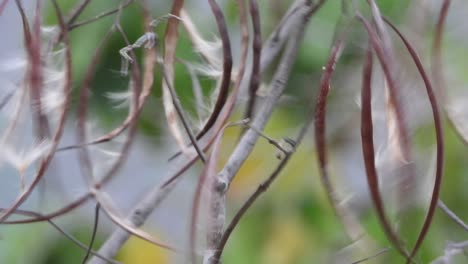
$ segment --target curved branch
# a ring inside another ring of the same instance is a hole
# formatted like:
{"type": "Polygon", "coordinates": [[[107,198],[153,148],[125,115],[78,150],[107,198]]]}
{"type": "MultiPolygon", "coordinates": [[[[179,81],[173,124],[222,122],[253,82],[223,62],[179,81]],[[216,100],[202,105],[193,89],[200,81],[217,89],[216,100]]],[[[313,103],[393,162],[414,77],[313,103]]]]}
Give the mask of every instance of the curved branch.
{"type": "Polygon", "coordinates": [[[438,104],[431,82],[418,55],[413,47],[401,32],[397,29],[395,25],[388,20],[384,18],[384,20],[397,34],[405,45],[423,80],[425,85],[428,98],[431,105],[433,116],[436,138],[436,149],[437,153],[436,160],[436,167],[435,180],[429,207],[423,226],[419,234],[416,242],[411,252],[410,259],[414,257],[422,244],[432,222],[433,217],[437,207],[443,175],[444,163],[445,156],[444,149],[444,135],[442,121],[438,104]]]}
{"type": "Polygon", "coordinates": [[[227,101],[231,79],[232,63],[233,65],[232,58],[231,49],[229,36],[226,23],[222,12],[219,6],[215,0],[208,0],[212,11],[215,17],[222,43],[223,51],[223,72],[221,81],[221,85],[219,90],[219,94],[211,114],[201,130],[198,133],[196,138],[199,139],[203,137],[215,123],[219,116],[223,107],[227,101]]]}

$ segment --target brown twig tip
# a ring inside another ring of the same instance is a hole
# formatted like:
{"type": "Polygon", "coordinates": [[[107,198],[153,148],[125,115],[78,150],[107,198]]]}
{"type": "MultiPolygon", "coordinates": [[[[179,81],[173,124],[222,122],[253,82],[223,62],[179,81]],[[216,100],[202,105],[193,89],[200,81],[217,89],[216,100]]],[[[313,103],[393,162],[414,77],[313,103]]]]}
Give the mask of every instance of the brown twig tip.
{"type": "Polygon", "coordinates": [[[372,54],[372,50],[369,48],[366,54],[366,58],[364,63],[362,79],[362,83],[361,102],[362,106],[361,113],[361,126],[362,148],[368,185],[371,194],[371,198],[374,204],[380,222],[388,238],[401,254],[408,256],[399,237],[394,231],[386,216],[383,202],[380,193],[377,172],[375,165],[375,154],[373,139],[373,122],[372,117],[371,94],[372,70],[373,65],[372,54]]]}
{"type": "Polygon", "coordinates": [[[227,100],[229,93],[229,88],[231,81],[231,73],[233,64],[232,60],[232,56],[230,40],[226,23],[223,12],[215,0],[208,0],[210,6],[213,14],[215,17],[222,44],[223,52],[223,70],[220,88],[219,89],[219,93],[212,111],[210,116],[206,122],[203,127],[199,132],[196,137],[198,139],[202,138],[211,128],[213,126],[221,112],[221,111],[227,100]]]}
{"type": "Polygon", "coordinates": [[[253,36],[254,36],[252,45],[253,55],[253,60],[252,71],[250,76],[249,91],[249,97],[245,114],[245,118],[249,118],[252,117],[256,102],[256,96],[260,83],[260,63],[262,44],[261,29],[260,22],[260,18],[257,1],[255,0],[250,0],[249,3],[250,11],[253,27],[253,36]]]}
{"type": "Polygon", "coordinates": [[[330,55],[328,59],[321,78],[319,94],[318,93],[315,111],[315,141],[320,171],[322,182],[327,192],[330,203],[336,207],[335,199],[331,195],[334,193],[333,188],[329,179],[327,167],[327,152],[325,134],[326,126],[325,122],[326,110],[326,103],[330,88],[331,79],[337,62],[344,47],[344,36],[340,36],[335,42],[331,48],[330,55]]]}
{"type": "Polygon", "coordinates": [[[437,206],[442,182],[445,155],[444,146],[444,134],[441,116],[436,96],[430,80],[415,49],[414,49],[410,43],[397,27],[387,19],[384,19],[387,24],[394,30],[403,42],[418,70],[424,82],[426,88],[426,92],[432,109],[434,123],[436,135],[436,148],[437,152],[436,163],[436,171],[435,180],[430,203],[426,218],[425,217],[424,223],[414,247],[411,253],[410,258],[414,257],[422,244],[431,224],[437,206]]]}

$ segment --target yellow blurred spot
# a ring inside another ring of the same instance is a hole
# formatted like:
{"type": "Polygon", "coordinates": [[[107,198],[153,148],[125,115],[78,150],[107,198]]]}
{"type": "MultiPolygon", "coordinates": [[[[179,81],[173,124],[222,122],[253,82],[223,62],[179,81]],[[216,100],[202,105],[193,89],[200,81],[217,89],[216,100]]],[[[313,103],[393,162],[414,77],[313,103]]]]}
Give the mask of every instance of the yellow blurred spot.
{"type": "Polygon", "coordinates": [[[118,254],[117,260],[122,262],[124,264],[143,264],[156,263],[160,264],[169,263],[169,255],[167,250],[158,247],[148,242],[136,237],[132,237],[122,248],[118,254]]]}
{"type": "Polygon", "coordinates": [[[298,218],[293,216],[286,217],[278,217],[273,226],[270,233],[271,235],[264,249],[261,263],[277,264],[290,263],[294,263],[306,254],[306,249],[311,246],[311,242],[307,237],[304,226],[298,218]]]}

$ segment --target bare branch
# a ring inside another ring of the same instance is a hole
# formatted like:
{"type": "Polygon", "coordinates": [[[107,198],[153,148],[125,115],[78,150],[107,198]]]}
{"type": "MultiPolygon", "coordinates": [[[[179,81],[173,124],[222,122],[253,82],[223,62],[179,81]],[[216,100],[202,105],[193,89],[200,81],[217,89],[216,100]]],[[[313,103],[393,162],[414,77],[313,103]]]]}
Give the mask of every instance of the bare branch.
{"type": "Polygon", "coordinates": [[[385,248],[373,255],[362,259],[351,263],[352,264],[357,264],[362,263],[375,258],[383,254],[388,252],[389,250],[390,252],[390,248],[385,248]]]}
{"type": "Polygon", "coordinates": [[[453,212],[442,200],[439,200],[438,203],[438,207],[456,223],[462,228],[466,231],[468,232],[468,225],[453,212]]]}
{"type": "Polygon", "coordinates": [[[98,15],[93,18],[87,20],[81,21],[74,23],[70,23],[68,26],[68,30],[71,31],[79,27],[92,23],[110,15],[115,14],[119,12],[124,8],[125,8],[134,2],[136,0],[126,0],[126,2],[120,4],[119,7],[113,9],[108,11],[106,11],[98,15]]]}
{"type": "MultiPolygon", "coordinates": [[[[99,258],[106,262],[116,264],[120,264],[120,262],[110,259],[106,258],[102,256],[98,253],[94,251],[88,246],[82,243],[72,235],[56,224],[56,223],[49,219],[48,219],[44,221],[46,221],[54,228],[68,239],[82,249],[99,258]]],[[[21,210],[17,210],[13,213],[28,216],[33,216],[36,218],[47,218],[42,215],[38,213],[30,211],[21,210]]],[[[0,209],[0,211],[6,210],[4,209],[0,209]]]]}
{"type": "MultiPolygon", "coordinates": [[[[225,193],[240,167],[247,158],[251,151],[259,135],[254,129],[249,129],[240,140],[227,162],[225,166],[219,174],[213,185],[213,191],[210,209],[210,220],[212,229],[208,231],[207,238],[207,248],[205,252],[203,263],[207,264],[212,263],[217,263],[220,261],[214,257],[217,253],[217,249],[222,237],[222,233],[225,217],[225,193]]],[[[262,107],[252,122],[252,126],[259,130],[263,130],[272,113],[277,101],[285,89],[288,78],[291,71],[292,65],[295,60],[299,46],[303,37],[305,28],[309,19],[309,12],[315,5],[309,2],[305,2],[299,12],[300,18],[284,52],[283,56],[272,81],[270,93],[262,107]]]]}
{"type": "Polygon", "coordinates": [[[375,45],[373,42],[371,37],[369,37],[369,49],[363,71],[361,100],[362,104],[361,115],[361,127],[362,149],[366,171],[367,181],[376,212],[385,234],[390,241],[396,248],[398,252],[409,259],[409,255],[404,247],[404,245],[397,233],[393,229],[387,217],[381,195],[380,194],[377,172],[375,165],[375,154],[373,134],[372,108],[371,101],[372,96],[371,92],[372,70],[372,54],[370,48],[372,45],[375,50],[375,45]]]}
{"type": "Polygon", "coordinates": [[[422,244],[431,224],[438,203],[443,174],[445,154],[444,149],[444,135],[441,115],[440,114],[438,104],[434,90],[420,59],[415,50],[409,42],[403,35],[389,20],[384,18],[385,22],[395,31],[402,41],[410,54],[424,82],[429,101],[431,105],[436,135],[437,154],[436,161],[436,175],[429,208],[425,218],[424,223],[414,247],[408,260],[408,264],[411,258],[415,256],[418,250],[422,244]]]}
{"type": "Polygon", "coordinates": [[[251,119],[255,106],[257,90],[258,90],[260,83],[260,63],[262,43],[261,35],[260,18],[257,1],[255,0],[249,0],[250,5],[249,5],[253,27],[253,33],[254,37],[252,46],[253,54],[253,64],[251,73],[250,77],[249,90],[249,100],[247,104],[247,107],[244,118],[248,118],[251,119]]]}
{"type": "Polygon", "coordinates": [[[222,43],[223,51],[223,72],[219,92],[214,108],[213,108],[210,116],[204,125],[204,126],[198,133],[196,138],[199,139],[205,135],[208,131],[215,123],[220,113],[228,98],[230,82],[231,82],[232,60],[231,48],[230,44],[229,35],[227,30],[227,26],[222,11],[218,5],[215,0],[208,0],[213,14],[214,14],[220,35],[222,43]]]}
{"type": "Polygon", "coordinates": [[[70,102],[70,97],[72,86],[72,70],[70,46],[67,29],[66,29],[62,14],[55,0],[52,1],[54,5],[61,29],[64,35],[65,53],[65,82],[63,86],[63,93],[65,96],[61,113],[59,118],[58,125],[51,139],[52,145],[40,164],[31,184],[18,196],[9,209],[3,212],[0,216],[0,223],[7,219],[12,212],[13,212],[27,199],[44,175],[55,153],[58,144],[63,132],[70,102]]]}
{"type": "Polygon", "coordinates": [[[99,221],[99,215],[100,205],[98,202],[95,207],[95,213],[94,224],[91,239],[88,248],[87,252],[82,261],[82,264],[85,264],[90,255],[95,239],[97,232],[98,225],[99,221]]]}

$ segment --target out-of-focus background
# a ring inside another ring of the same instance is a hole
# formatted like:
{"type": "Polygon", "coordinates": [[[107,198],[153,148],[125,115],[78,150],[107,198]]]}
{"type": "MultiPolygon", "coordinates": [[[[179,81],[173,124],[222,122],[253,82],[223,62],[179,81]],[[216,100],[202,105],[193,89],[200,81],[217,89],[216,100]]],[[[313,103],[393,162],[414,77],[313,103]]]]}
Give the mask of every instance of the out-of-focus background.
{"type": "MultiPolygon", "coordinates": [[[[320,182],[311,128],[306,138],[281,176],[243,218],[228,242],[223,257],[223,263],[351,263],[367,255],[357,254],[330,206],[320,182]]],[[[367,38],[360,24],[354,23],[348,44],[333,79],[327,114],[327,137],[332,177],[341,198],[356,214],[375,242],[373,251],[368,251],[368,256],[390,245],[383,233],[369,199],[360,140],[360,83],[363,54],[367,45],[367,38]]],[[[167,160],[178,149],[167,127],[161,97],[161,74],[157,71],[153,91],[139,121],[136,141],[124,166],[106,188],[122,212],[126,212],[155,185],[160,183],[172,164],[167,160]]],[[[305,120],[309,108],[314,104],[322,69],[328,55],[336,24],[341,11],[341,1],[329,0],[313,18],[308,28],[284,95],[264,133],[273,138],[294,137],[305,120]]],[[[407,243],[414,244],[427,208],[434,175],[435,143],[431,111],[422,82],[402,45],[395,36],[395,48],[400,60],[407,63],[401,68],[401,82],[405,92],[404,101],[411,133],[415,167],[418,176],[417,201],[409,218],[400,229],[407,243]]],[[[42,264],[80,263],[85,252],[45,223],[0,227],[0,263],[42,264]]],[[[92,88],[90,116],[93,127],[90,133],[95,136],[105,133],[121,123],[127,114],[109,94],[126,91],[129,78],[120,74],[120,49],[125,46],[123,39],[116,33],[105,48],[92,88]]],[[[458,126],[467,127],[468,110],[465,106],[468,62],[465,57],[468,46],[468,3],[457,0],[450,6],[444,40],[445,71],[448,81],[449,106],[457,116],[458,126]]],[[[203,165],[198,162],[184,177],[169,197],[149,218],[144,229],[163,241],[183,247],[187,246],[191,205],[197,177],[203,165]]],[[[39,191],[35,191],[23,208],[46,213],[61,207],[87,191],[79,166],[78,154],[73,150],[56,153],[51,169],[39,191]]],[[[382,12],[399,26],[416,47],[428,70],[434,26],[442,1],[379,0],[382,12]]],[[[0,96],[5,96],[20,84],[25,70],[25,54],[20,16],[12,0],[0,17],[0,96]]],[[[440,198],[463,219],[468,219],[467,196],[468,176],[467,150],[447,121],[445,177],[440,198]]],[[[228,220],[276,165],[275,148],[261,139],[233,182],[228,194],[228,220]]],[[[381,73],[377,73],[374,84],[375,136],[378,168],[382,178],[382,190],[390,213],[395,206],[394,190],[398,182],[392,164],[387,163],[389,145],[387,141],[384,90],[381,73]]],[[[114,15],[71,31],[74,89],[81,85],[92,54],[113,22],[114,15]]],[[[445,253],[447,241],[468,241],[468,234],[439,210],[418,257],[421,263],[429,263],[445,253]]],[[[181,258],[137,238],[131,238],[115,258],[125,264],[178,263],[181,258]]],[[[70,213],[56,219],[56,223],[72,233],[84,243],[89,241],[93,224],[94,204],[90,202],[70,213]]],[[[214,40],[218,34],[215,22],[206,0],[186,1],[185,7],[203,36],[214,40]]],[[[259,0],[263,40],[267,38],[293,1],[259,0]]],[[[182,64],[176,64],[175,85],[184,107],[197,126],[195,103],[190,74],[182,64]]],[[[17,196],[19,185],[16,170],[1,163],[0,207],[8,207],[17,196]]],[[[240,35],[236,1],[219,1],[227,20],[236,66],[240,55],[240,35]]],[[[144,33],[139,5],[133,4],[122,12],[121,25],[132,42],[144,33]]],[[[181,37],[177,49],[177,57],[195,63],[200,61],[185,32],[180,29],[181,37]]],[[[119,1],[92,1],[80,18],[88,18],[115,7],[119,1]]],[[[220,167],[226,161],[240,133],[240,129],[232,128],[225,133],[220,167]]],[[[76,113],[72,108],[61,145],[66,146],[76,142],[76,113]]],[[[95,250],[116,227],[102,213],[95,250]]],[[[53,31],[57,20],[48,0],[44,2],[44,32],[53,31]]],[[[170,12],[171,1],[151,1],[154,19],[170,12]]],[[[402,263],[402,259],[394,249],[367,263],[402,263]]],[[[216,82],[202,75],[199,79],[207,99],[216,82]]],[[[34,139],[22,131],[17,148],[26,150],[34,139]]],[[[243,93],[232,120],[240,120],[247,97],[243,93]]],[[[106,156],[114,150],[115,143],[105,143],[101,159],[105,168],[106,156]]],[[[0,114],[0,127],[4,128],[11,114],[6,107],[0,114]]],[[[60,5],[65,11],[74,6],[76,0],[61,0],[60,5]]],[[[28,16],[32,17],[34,1],[24,1],[28,16]]],[[[455,257],[453,263],[468,263],[468,256],[461,254],[455,257]]],[[[262,86],[267,87],[273,68],[264,75],[262,86]]],[[[165,26],[164,22],[156,30],[161,43],[165,26]]],[[[78,95],[75,89],[72,98],[72,107],[76,106],[78,95]]],[[[32,177],[32,168],[26,172],[26,178],[32,177]]],[[[27,122],[23,127],[31,129],[27,122]]]]}

